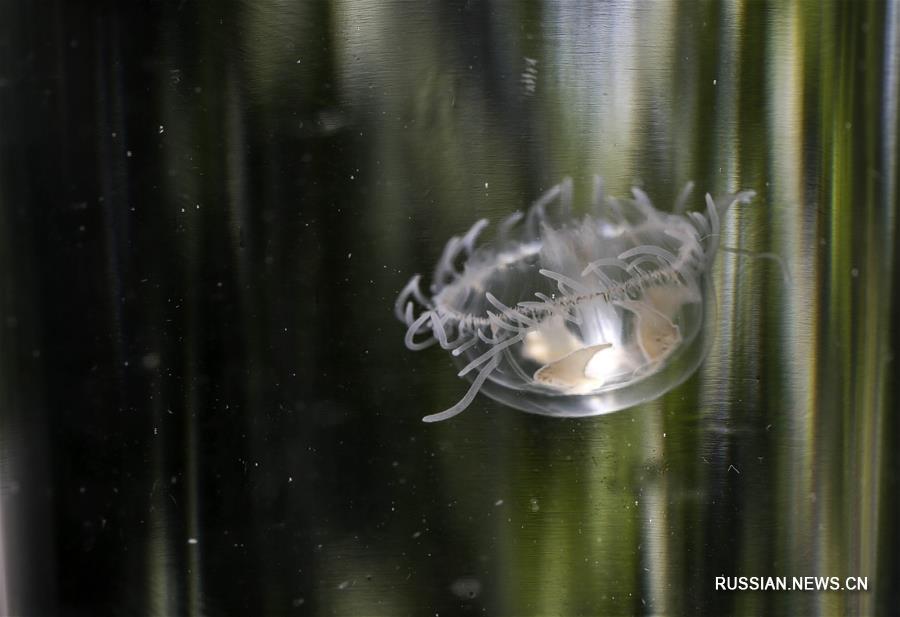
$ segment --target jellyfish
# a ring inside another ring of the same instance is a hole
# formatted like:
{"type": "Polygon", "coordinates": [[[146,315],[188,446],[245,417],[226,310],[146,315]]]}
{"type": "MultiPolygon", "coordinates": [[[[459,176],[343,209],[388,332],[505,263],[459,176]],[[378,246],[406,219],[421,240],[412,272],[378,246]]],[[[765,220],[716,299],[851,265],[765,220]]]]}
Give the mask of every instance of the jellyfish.
{"type": "Polygon", "coordinates": [[[413,276],[395,300],[395,315],[406,327],[405,346],[414,352],[436,345],[449,352],[459,367],[458,375],[472,381],[465,395],[451,408],[422,418],[426,422],[443,421],[467,409],[479,392],[521,411],[557,417],[580,417],[610,413],[652,400],[681,384],[696,370],[708,351],[709,341],[703,326],[716,315],[710,271],[718,248],[721,216],[734,204],[750,202],[756,194],[748,189],[716,199],[707,193],[703,211],[686,211],[692,183],[679,194],[671,213],[657,209],[643,190],[633,187],[630,198],[606,196],[600,178],[595,176],[590,212],[578,217],[572,213],[573,184],[569,177],[547,191],[525,213],[515,212],[502,221],[490,242],[479,241],[489,222],[479,219],[464,235],[451,237],[438,261],[426,294],[420,274],[413,276]]]}

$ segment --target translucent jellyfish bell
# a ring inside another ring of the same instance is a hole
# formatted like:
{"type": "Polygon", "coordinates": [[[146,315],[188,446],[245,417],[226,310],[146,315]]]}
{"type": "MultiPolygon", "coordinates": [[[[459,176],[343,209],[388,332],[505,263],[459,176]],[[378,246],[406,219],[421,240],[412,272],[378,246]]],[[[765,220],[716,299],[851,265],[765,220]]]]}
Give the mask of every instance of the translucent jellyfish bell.
{"type": "Polygon", "coordinates": [[[437,265],[428,295],[421,290],[419,274],[413,277],[398,296],[394,311],[407,327],[405,342],[410,350],[421,350],[436,343],[450,352],[460,366],[459,375],[473,382],[462,399],[448,410],[422,418],[429,423],[454,416],[470,405],[479,391],[520,411],[571,418],[609,413],[654,399],[682,383],[694,372],[708,350],[702,325],[715,314],[709,271],[717,249],[720,217],[734,202],[750,202],[754,191],[741,191],[717,202],[707,193],[705,212],[683,212],[692,185],[683,191],[672,213],[658,211],[640,189],[633,188],[631,198],[604,197],[597,177],[591,213],[579,218],[571,217],[572,183],[568,178],[539,197],[526,214],[514,213],[500,224],[496,238],[491,243],[476,244],[488,221],[478,220],[464,236],[450,238],[437,265]]]}

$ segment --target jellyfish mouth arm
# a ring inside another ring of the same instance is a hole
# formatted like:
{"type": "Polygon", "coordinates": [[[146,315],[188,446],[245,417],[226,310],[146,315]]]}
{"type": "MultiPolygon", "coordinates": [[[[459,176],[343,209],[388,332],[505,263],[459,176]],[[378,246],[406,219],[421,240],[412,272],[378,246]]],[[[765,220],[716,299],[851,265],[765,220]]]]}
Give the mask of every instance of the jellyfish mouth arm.
{"type": "Polygon", "coordinates": [[[438,413],[429,415],[422,418],[424,422],[432,423],[448,419],[459,414],[463,411],[471,404],[485,382],[493,371],[498,367],[500,360],[500,356],[495,354],[484,367],[482,367],[466,393],[460,401],[448,409],[438,413]]]}

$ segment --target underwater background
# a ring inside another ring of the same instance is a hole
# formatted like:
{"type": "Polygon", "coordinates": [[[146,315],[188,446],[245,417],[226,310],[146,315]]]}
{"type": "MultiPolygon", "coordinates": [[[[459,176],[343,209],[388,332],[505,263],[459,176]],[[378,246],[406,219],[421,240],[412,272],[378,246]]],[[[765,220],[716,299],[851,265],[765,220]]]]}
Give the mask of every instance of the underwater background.
{"type": "Polygon", "coordinates": [[[0,614],[23,615],[890,615],[900,607],[897,218],[900,7],[896,1],[758,1],[266,0],[91,2],[84,0],[0,1],[0,614]],[[721,252],[713,269],[717,304],[711,353],[689,381],[650,403],[601,417],[557,419],[524,414],[480,395],[465,413],[444,423],[424,424],[420,418],[455,404],[467,388],[446,352],[410,353],[392,312],[395,296],[413,273],[431,270],[447,239],[483,217],[495,223],[568,175],[574,178],[576,205],[589,194],[591,175],[600,174],[613,195],[639,185],[662,208],[692,179],[701,193],[755,189],[754,203],[733,208],[724,219],[722,245],[781,257],[790,279],[772,261],[721,252]],[[721,591],[716,576],[866,576],[868,591],[721,591]]]}

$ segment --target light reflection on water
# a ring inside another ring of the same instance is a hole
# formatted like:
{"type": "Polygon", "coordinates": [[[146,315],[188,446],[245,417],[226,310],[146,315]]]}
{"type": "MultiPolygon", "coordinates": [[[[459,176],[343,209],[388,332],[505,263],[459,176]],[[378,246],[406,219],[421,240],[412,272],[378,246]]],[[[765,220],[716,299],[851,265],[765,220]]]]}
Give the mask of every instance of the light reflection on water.
{"type": "MultiPolygon", "coordinates": [[[[60,56],[17,34],[0,54],[12,60],[33,54],[35,83],[13,61],[0,100],[24,119],[0,145],[3,163],[22,155],[57,187],[3,167],[3,267],[18,339],[3,340],[2,512],[3,600],[12,613],[160,612],[364,615],[443,614],[887,614],[897,601],[896,419],[892,417],[896,234],[898,10],[893,2],[762,3],[371,2],[340,0],[333,3],[242,3],[85,15],[51,2],[60,56]],[[761,196],[724,219],[722,245],[782,257],[790,279],[771,261],[723,252],[714,266],[717,305],[712,352],[693,379],[653,402],[608,416],[564,420],[521,414],[482,397],[463,415],[435,426],[420,424],[421,416],[454,403],[465,389],[442,352],[406,354],[392,301],[410,275],[434,263],[446,239],[482,217],[496,221],[569,174],[586,190],[597,172],[615,194],[640,184],[657,203],[671,203],[686,180],[714,193],[753,187],[761,196]],[[869,593],[725,593],[713,589],[718,576],[869,576],[869,593]],[[44,92],[59,104],[39,116],[33,98],[44,92]],[[81,79],[94,86],[84,101],[66,93],[81,79]],[[40,370],[19,369],[35,347],[40,370]]],[[[3,8],[6,23],[30,23],[26,8],[3,8]]]]}

